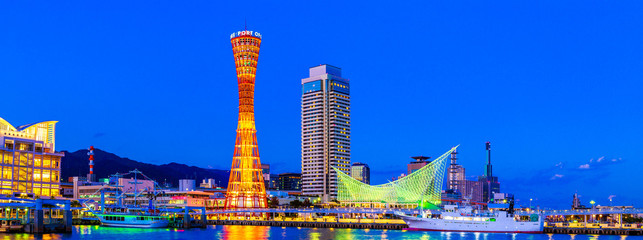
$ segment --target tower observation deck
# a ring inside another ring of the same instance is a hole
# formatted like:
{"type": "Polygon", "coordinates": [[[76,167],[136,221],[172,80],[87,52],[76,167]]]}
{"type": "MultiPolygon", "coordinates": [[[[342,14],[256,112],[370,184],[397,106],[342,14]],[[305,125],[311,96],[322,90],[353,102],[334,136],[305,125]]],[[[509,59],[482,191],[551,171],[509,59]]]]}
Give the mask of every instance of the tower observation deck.
{"type": "Polygon", "coordinates": [[[267,206],[265,189],[257,142],[254,114],[254,89],[256,72],[259,52],[262,38],[260,33],[246,30],[233,33],[230,36],[235,62],[237,75],[239,95],[239,115],[235,147],[225,203],[225,209],[238,208],[264,208],[267,206]]]}

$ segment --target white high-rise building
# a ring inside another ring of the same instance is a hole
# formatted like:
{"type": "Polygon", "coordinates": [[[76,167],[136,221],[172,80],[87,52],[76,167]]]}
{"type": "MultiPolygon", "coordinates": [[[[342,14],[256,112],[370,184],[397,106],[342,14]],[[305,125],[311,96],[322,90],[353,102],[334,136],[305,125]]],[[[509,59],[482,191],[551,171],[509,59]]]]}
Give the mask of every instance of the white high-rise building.
{"type": "Polygon", "coordinates": [[[302,195],[319,196],[324,203],[337,198],[337,175],[331,167],[332,166],[350,175],[350,101],[349,80],[341,77],[341,69],[330,65],[320,65],[309,69],[309,78],[302,79],[302,195]]]}

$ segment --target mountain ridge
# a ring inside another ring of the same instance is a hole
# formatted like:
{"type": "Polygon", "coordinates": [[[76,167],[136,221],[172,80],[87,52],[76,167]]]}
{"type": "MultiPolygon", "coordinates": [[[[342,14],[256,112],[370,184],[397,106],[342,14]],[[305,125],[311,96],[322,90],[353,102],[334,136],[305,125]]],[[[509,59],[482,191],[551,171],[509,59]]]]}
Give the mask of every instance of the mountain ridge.
{"type": "MultiPolygon", "coordinates": [[[[229,175],[229,170],[211,169],[203,168],[175,162],[158,165],[140,162],[127,158],[121,157],[115,154],[99,149],[94,149],[94,172],[96,175],[96,179],[104,178],[116,173],[125,173],[137,169],[150,178],[161,184],[167,183],[171,186],[178,186],[178,179],[195,179],[197,186],[202,179],[212,178],[223,186],[227,186],[229,175]]],[[[66,182],[69,177],[78,176],[85,177],[89,173],[88,150],[82,149],[73,152],[67,151],[62,151],[65,155],[61,160],[61,172],[62,182],[66,182]]]]}

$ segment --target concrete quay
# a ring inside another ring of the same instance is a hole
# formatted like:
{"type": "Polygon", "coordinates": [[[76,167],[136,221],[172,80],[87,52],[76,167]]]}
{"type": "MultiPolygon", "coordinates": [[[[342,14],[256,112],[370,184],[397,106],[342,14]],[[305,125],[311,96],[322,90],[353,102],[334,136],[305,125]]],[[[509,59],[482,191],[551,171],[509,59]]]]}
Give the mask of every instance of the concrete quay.
{"type": "Polygon", "coordinates": [[[635,229],[613,228],[589,228],[567,227],[544,227],[544,233],[565,234],[580,234],[603,235],[643,235],[643,229],[635,229]]]}

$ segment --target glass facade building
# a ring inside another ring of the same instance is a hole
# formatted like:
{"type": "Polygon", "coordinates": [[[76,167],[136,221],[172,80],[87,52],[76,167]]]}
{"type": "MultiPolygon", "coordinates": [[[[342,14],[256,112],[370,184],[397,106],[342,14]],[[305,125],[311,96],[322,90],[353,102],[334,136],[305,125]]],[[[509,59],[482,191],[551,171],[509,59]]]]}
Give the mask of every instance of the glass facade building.
{"type": "Polygon", "coordinates": [[[352,164],[351,169],[351,176],[357,180],[361,182],[366,184],[370,184],[370,169],[368,165],[364,163],[357,162],[352,164]]]}
{"type": "Polygon", "coordinates": [[[301,174],[299,173],[281,173],[283,174],[279,174],[279,177],[277,190],[292,191],[297,191],[301,190],[301,174]]]}
{"type": "Polygon", "coordinates": [[[350,89],[349,80],[342,78],[341,69],[330,65],[320,65],[309,69],[309,77],[302,80],[302,158],[302,195],[321,197],[322,202],[328,202],[337,198],[337,169],[346,173],[350,173],[350,89]]]}
{"type": "Polygon", "coordinates": [[[55,126],[58,121],[47,121],[15,127],[0,117],[0,141],[2,144],[0,147],[0,194],[32,194],[36,196],[60,196],[60,162],[64,154],[55,151],[55,126]]]}

